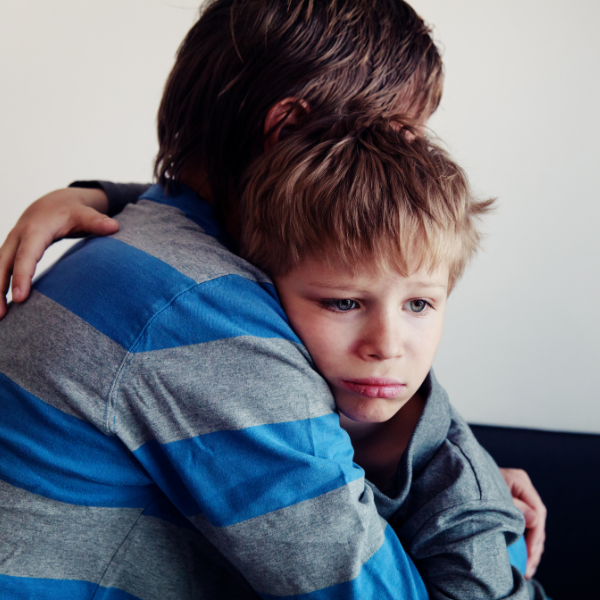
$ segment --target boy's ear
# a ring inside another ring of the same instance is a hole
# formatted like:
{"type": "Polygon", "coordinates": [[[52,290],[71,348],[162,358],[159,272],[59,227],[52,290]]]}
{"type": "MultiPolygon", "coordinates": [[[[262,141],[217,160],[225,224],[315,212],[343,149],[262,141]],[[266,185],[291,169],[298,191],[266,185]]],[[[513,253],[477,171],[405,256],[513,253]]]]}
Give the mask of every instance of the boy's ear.
{"type": "Polygon", "coordinates": [[[290,97],[282,100],[271,107],[265,119],[264,130],[265,139],[264,144],[264,151],[266,152],[272,148],[285,134],[285,129],[293,129],[309,111],[309,104],[304,100],[290,97]]]}

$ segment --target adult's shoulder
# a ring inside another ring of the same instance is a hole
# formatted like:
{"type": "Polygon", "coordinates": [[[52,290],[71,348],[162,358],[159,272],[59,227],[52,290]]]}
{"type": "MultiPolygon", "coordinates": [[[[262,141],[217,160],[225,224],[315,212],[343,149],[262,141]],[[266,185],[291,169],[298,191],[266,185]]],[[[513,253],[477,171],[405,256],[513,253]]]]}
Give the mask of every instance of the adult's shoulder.
{"type": "Polygon", "coordinates": [[[136,205],[130,205],[117,217],[120,223],[120,231],[110,238],[126,244],[132,253],[136,251],[141,252],[169,266],[182,275],[197,283],[209,280],[226,275],[237,275],[259,283],[271,283],[267,275],[234,253],[231,249],[232,242],[227,234],[212,215],[212,208],[204,204],[199,199],[195,214],[185,210],[185,206],[179,206],[158,202],[142,197],[136,205]]]}
{"type": "Polygon", "coordinates": [[[128,351],[151,350],[171,344],[179,345],[203,341],[211,328],[228,328],[228,336],[235,335],[258,333],[299,343],[289,326],[277,299],[274,287],[266,275],[233,253],[214,230],[210,231],[211,221],[202,222],[190,218],[178,207],[142,199],[138,204],[129,206],[120,216],[121,228],[117,235],[104,238],[89,238],[79,243],[36,283],[35,289],[128,351]]]}

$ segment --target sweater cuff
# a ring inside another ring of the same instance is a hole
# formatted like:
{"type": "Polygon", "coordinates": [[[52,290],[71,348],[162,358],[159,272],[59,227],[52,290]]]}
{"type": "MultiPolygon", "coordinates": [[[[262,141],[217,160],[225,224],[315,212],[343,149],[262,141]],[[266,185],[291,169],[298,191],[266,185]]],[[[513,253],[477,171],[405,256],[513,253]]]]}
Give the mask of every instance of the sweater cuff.
{"type": "Polygon", "coordinates": [[[128,204],[137,202],[138,198],[150,188],[152,184],[141,184],[131,183],[121,184],[98,180],[92,180],[88,181],[76,181],[71,183],[68,187],[73,187],[91,189],[99,189],[105,192],[108,199],[108,216],[112,217],[122,211],[125,207],[128,204]]]}

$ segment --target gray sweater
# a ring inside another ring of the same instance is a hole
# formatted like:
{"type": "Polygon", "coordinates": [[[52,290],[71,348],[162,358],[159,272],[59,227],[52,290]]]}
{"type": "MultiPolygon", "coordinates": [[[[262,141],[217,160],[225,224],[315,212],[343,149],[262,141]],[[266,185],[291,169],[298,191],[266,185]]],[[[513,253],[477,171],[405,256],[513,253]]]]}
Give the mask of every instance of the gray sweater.
{"type": "Polygon", "coordinates": [[[537,583],[527,582],[518,570],[510,565],[507,547],[513,543],[524,533],[524,520],[522,514],[514,505],[509,491],[493,459],[479,444],[466,423],[449,402],[447,395],[431,372],[421,389],[426,405],[394,478],[383,491],[372,485],[379,513],[390,522],[422,575],[432,599],[458,599],[465,600],[509,598],[513,600],[544,599],[545,595],[537,583]]]}

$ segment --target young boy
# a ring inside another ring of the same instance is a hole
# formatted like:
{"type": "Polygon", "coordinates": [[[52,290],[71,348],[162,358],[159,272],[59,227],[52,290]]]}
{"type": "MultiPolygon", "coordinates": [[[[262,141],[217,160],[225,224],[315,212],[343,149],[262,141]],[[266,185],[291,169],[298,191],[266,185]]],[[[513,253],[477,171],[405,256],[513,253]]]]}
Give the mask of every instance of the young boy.
{"type": "Polygon", "coordinates": [[[308,126],[255,163],[242,200],[242,255],[272,276],[287,317],[334,394],[341,425],[351,437],[356,460],[373,484],[380,513],[391,522],[422,575],[431,598],[544,598],[543,591],[534,583],[528,583],[511,567],[507,550],[523,533],[524,523],[494,462],[478,443],[430,371],[441,335],[447,298],[479,243],[475,220],[488,211],[493,201],[474,202],[464,173],[439,147],[398,124],[382,122],[365,128],[348,121],[327,121],[308,126]]]}

